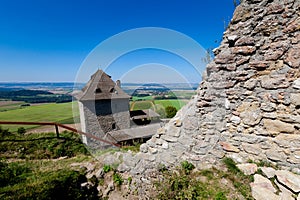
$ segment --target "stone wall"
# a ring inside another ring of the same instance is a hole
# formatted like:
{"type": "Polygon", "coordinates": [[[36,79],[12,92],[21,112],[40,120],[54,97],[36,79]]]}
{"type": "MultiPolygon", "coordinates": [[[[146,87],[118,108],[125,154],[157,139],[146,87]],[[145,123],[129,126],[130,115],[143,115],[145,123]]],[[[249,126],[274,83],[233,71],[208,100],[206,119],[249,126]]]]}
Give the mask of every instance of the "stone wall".
{"type": "Polygon", "coordinates": [[[173,167],[183,160],[189,160],[200,168],[210,165],[217,164],[219,160],[225,156],[231,157],[238,162],[246,162],[250,159],[255,161],[264,160],[295,171],[300,173],[300,49],[300,0],[245,0],[236,9],[232,20],[224,35],[220,47],[214,50],[215,58],[207,67],[203,81],[199,86],[197,94],[171,121],[146,143],[141,145],[140,152],[134,157],[129,156],[118,168],[122,171],[130,169],[132,174],[140,174],[151,171],[153,167],[163,164],[173,167]]]}
{"type": "MultiPolygon", "coordinates": [[[[111,138],[105,134],[113,130],[117,130],[129,128],[130,124],[129,105],[128,99],[117,99],[115,100],[87,101],[81,102],[81,106],[83,111],[80,111],[82,115],[81,120],[82,128],[85,128],[85,131],[94,135],[99,138],[112,142],[116,142],[111,138]]],[[[87,138],[86,141],[89,147],[97,149],[102,148],[106,148],[110,145],[97,141],[91,138],[87,138]]]]}

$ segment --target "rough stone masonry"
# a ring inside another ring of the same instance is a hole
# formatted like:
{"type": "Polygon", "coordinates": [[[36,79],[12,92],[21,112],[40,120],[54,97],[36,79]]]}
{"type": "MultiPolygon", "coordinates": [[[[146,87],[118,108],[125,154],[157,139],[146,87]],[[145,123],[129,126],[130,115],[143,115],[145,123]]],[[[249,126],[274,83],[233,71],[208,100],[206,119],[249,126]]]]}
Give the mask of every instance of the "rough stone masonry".
{"type": "Polygon", "coordinates": [[[300,0],[244,0],[235,10],[233,18],[224,34],[220,47],[214,50],[215,58],[207,67],[197,91],[197,95],[163,128],[146,143],[141,145],[140,152],[135,155],[128,153],[124,154],[118,169],[123,172],[127,171],[134,175],[141,174],[146,174],[161,164],[168,166],[176,166],[183,160],[188,160],[200,168],[218,163],[221,158],[227,156],[232,158],[239,163],[246,162],[250,159],[254,161],[264,160],[300,174],[300,54],[300,0]]]}

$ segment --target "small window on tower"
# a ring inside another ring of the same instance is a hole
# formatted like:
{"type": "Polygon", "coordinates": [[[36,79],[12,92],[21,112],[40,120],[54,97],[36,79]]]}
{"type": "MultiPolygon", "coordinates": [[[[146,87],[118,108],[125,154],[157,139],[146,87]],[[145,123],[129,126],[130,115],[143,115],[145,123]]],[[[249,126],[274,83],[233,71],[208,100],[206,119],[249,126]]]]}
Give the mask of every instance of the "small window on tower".
{"type": "Polygon", "coordinates": [[[112,129],[115,130],[116,128],[116,123],[113,123],[112,125],[112,129]]]}
{"type": "Polygon", "coordinates": [[[110,89],[110,93],[112,93],[116,90],[113,88],[112,88],[110,89]]]}
{"type": "Polygon", "coordinates": [[[95,93],[101,93],[102,92],[100,88],[97,88],[95,91],[95,93]]]}

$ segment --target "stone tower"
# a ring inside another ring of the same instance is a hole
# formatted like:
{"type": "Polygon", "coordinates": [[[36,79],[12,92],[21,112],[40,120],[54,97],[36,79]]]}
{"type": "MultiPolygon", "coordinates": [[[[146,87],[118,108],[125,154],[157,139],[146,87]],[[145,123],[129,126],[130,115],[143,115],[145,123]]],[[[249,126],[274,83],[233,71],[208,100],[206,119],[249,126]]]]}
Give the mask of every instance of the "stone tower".
{"type": "MultiPolygon", "coordinates": [[[[114,82],[109,75],[108,75],[101,70],[99,70],[92,75],[89,81],[77,97],[79,105],[81,126],[82,131],[95,135],[97,137],[113,142],[115,142],[107,133],[114,130],[126,129],[130,127],[129,100],[130,96],[125,93],[120,87],[120,81],[114,82]]],[[[97,148],[104,148],[107,144],[100,144],[92,139],[88,139],[84,138],[84,142],[88,144],[89,146],[97,148]]]]}

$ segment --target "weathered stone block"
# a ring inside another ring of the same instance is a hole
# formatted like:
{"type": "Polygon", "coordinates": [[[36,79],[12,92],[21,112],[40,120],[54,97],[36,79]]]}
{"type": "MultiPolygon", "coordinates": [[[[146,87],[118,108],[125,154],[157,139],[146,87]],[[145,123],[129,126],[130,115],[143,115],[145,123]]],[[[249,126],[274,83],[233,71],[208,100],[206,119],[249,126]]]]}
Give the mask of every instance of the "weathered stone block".
{"type": "Polygon", "coordinates": [[[300,78],[296,79],[293,83],[293,88],[298,89],[300,89],[300,78]]]}
{"type": "Polygon", "coordinates": [[[239,46],[237,47],[233,47],[232,49],[232,53],[237,54],[245,55],[249,55],[253,54],[256,50],[256,47],[252,46],[239,46]]]}
{"type": "Polygon", "coordinates": [[[174,137],[166,135],[162,135],[161,138],[162,139],[168,142],[177,142],[178,140],[178,138],[176,137],[174,137]]]}
{"type": "Polygon", "coordinates": [[[280,133],[294,133],[295,129],[293,125],[288,123],[283,122],[278,120],[264,119],[263,118],[263,123],[266,130],[270,133],[276,135],[280,133]]]}
{"type": "Polygon", "coordinates": [[[225,151],[232,152],[236,152],[237,153],[241,151],[236,147],[230,144],[231,143],[223,142],[219,142],[219,143],[225,151]]]}
{"type": "Polygon", "coordinates": [[[294,173],[284,170],[279,170],[275,172],[275,174],[277,178],[278,182],[284,185],[290,189],[295,193],[299,193],[300,191],[300,175],[292,174],[294,173]]]}
{"type": "Polygon", "coordinates": [[[296,106],[300,106],[300,93],[292,93],[290,97],[291,101],[291,103],[295,105],[296,106]]]}
{"type": "Polygon", "coordinates": [[[256,87],[257,83],[257,80],[255,79],[249,79],[251,80],[247,80],[244,84],[243,87],[248,88],[246,89],[252,90],[256,87]]]}
{"type": "Polygon", "coordinates": [[[291,67],[295,68],[299,68],[300,64],[300,45],[296,46],[292,46],[294,47],[290,48],[287,54],[287,56],[285,60],[286,63],[291,67]]]}
{"type": "Polygon", "coordinates": [[[255,174],[254,177],[254,182],[250,184],[251,188],[251,192],[254,199],[261,200],[265,199],[272,200],[279,200],[279,196],[275,194],[277,190],[274,188],[270,180],[258,174],[255,174]]]}
{"type": "Polygon", "coordinates": [[[242,37],[238,39],[235,44],[237,46],[253,46],[255,45],[255,41],[253,37],[242,37]]]}
{"type": "Polygon", "coordinates": [[[270,66],[270,62],[266,61],[253,61],[249,63],[249,67],[254,69],[261,70],[268,68],[270,66]]]}
{"type": "Polygon", "coordinates": [[[274,168],[270,167],[260,167],[260,169],[261,169],[263,174],[268,178],[269,178],[269,179],[274,177],[275,175],[276,170],[274,168]]]}
{"type": "Polygon", "coordinates": [[[286,33],[289,33],[294,32],[300,30],[300,17],[299,17],[290,23],[288,25],[283,31],[286,33]]]}
{"type": "Polygon", "coordinates": [[[237,167],[246,175],[250,175],[254,174],[257,170],[257,165],[252,163],[246,163],[244,164],[237,164],[237,167]]]}
{"type": "Polygon", "coordinates": [[[287,80],[285,75],[276,75],[268,76],[266,75],[261,77],[261,86],[266,89],[273,89],[286,88],[290,86],[290,84],[287,80]]]}
{"type": "Polygon", "coordinates": [[[243,144],[242,146],[245,151],[246,152],[251,154],[258,155],[261,153],[261,150],[258,144],[243,144]]]}
{"type": "Polygon", "coordinates": [[[261,106],[261,110],[267,112],[272,112],[276,110],[276,104],[274,103],[262,103],[261,106]]]}
{"type": "Polygon", "coordinates": [[[274,161],[278,161],[285,162],[287,158],[287,157],[283,152],[279,152],[273,149],[269,149],[271,150],[266,151],[266,155],[269,160],[274,161]]]}
{"type": "Polygon", "coordinates": [[[243,123],[247,125],[252,126],[257,125],[261,120],[261,112],[259,108],[260,107],[260,103],[258,102],[243,102],[237,109],[238,112],[240,112],[240,118],[241,118],[243,123]]]}

